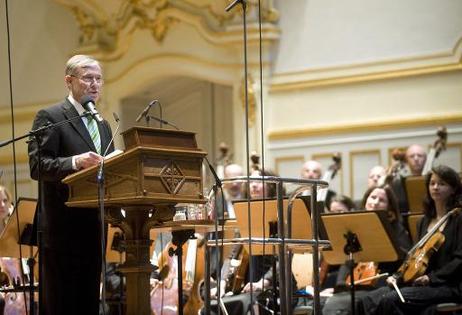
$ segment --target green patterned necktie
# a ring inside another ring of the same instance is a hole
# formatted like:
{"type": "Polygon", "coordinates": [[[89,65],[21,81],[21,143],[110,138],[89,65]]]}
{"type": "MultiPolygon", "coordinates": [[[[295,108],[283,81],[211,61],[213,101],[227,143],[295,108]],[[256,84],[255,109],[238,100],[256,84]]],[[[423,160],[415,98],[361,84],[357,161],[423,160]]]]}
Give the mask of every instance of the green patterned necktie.
{"type": "Polygon", "coordinates": [[[90,116],[90,117],[87,118],[87,128],[91,137],[92,140],[96,148],[98,154],[101,154],[101,141],[99,132],[97,124],[94,118],[90,116]]]}

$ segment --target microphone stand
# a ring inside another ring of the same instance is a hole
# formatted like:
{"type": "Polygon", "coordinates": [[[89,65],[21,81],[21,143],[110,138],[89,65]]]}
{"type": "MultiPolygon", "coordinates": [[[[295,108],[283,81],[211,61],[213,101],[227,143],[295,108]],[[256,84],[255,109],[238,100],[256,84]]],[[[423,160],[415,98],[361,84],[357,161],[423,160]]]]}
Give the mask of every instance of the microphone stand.
{"type": "MultiPolygon", "coordinates": [[[[225,200],[224,194],[222,186],[222,182],[218,176],[215,170],[207,158],[207,157],[204,158],[206,163],[214,179],[215,183],[212,187],[212,190],[209,195],[210,197],[213,192],[213,197],[216,202],[217,198],[218,190],[220,190],[222,199],[222,213],[223,217],[219,218],[216,212],[214,221],[215,235],[215,248],[216,270],[215,270],[217,285],[217,305],[218,315],[222,314],[221,313],[221,308],[225,309],[224,310],[224,314],[227,314],[226,308],[225,308],[221,298],[221,274],[220,270],[222,263],[222,256],[223,252],[222,248],[219,252],[218,235],[218,222],[221,218],[223,224],[224,224],[225,200]]],[[[210,256],[208,247],[206,245],[205,256],[206,265],[205,272],[205,297],[204,302],[205,310],[205,314],[208,315],[210,314],[210,309],[211,305],[210,300],[210,256]]]]}
{"type": "Polygon", "coordinates": [[[98,194],[98,202],[100,218],[101,226],[101,246],[102,278],[102,291],[101,295],[103,314],[106,314],[106,268],[105,245],[105,229],[104,218],[105,214],[104,207],[105,183],[104,174],[104,158],[107,154],[110,147],[119,129],[120,125],[120,121],[114,112],[114,117],[118,124],[114,133],[103,154],[103,160],[101,160],[97,174],[98,194]]]}
{"type": "MultiPolygon", "coordinates": [[[[227,13],[240,3],[242,5],[243,23],[243,45],[244,53],[243,51],[244,59],[244,84],[245,106],[245,115],[246,135],[247,169],[247,184],[250,188],[249,176],[248,178],[249,170],[249,150],[250,152],[249,143],[249,128],[248,123],[249,111],[248,88],[248,67],[247,44],[247,21],[246,17],[247,9],[247,0],[235,0],[224,9],[227,13]]],[[[253,283],[253,267],[252,260],[250,260],[249,266],[250,282],[253,283]]],[[[253,305],[255,304],[255,300],[253,294],[253,288],[254,287],[250,286],[250,304],[253,305]]],[[[250,225],[251,227],[250,216],[250,202],[248,199],[249,205],[249,215],[249,239],[251,239],[251,232],[250,225]]],[[[252,256],[252,248],[250,245],[249,250],[249,256],[252,256]]],[[[256,314],[252,306],[250,309],[252,315],[256,314]]],[[[282,314],[285,315],[284,311],[282,314]]]]}
{"type": "MultiPolygon", "coordinates": [[[[55,128],[68,123],[74,120],[91,115],[91,113],[87,111],[82,114],[69,119],[53,123],[48,122],[43,126],[19,136],[6,141],[0,142],[0,148],[25,138],[29,137],[31,142],[36,142],[37,146],[37,173],[39,203],[36,210],[37,221],[36,219],[37,229],[37,242],[39,257],[43,257],[42,252],[41,239],[42,241],[41,220],[41,214],[43,207],[43,200],[42,195],[43,193],[41,177],[41,173],[42,169],[41,164],[41,142],[43,133],[49,129],[55,128]]],[[[35,315],[34,294],[34,271],[35,260],[32,254],[30,258],[29,256],[27,263],[29,267],[30,276],[29,279],[29,292],[30,294],[29,299],[30,305],[29,303],[30,314],[35,315]]],[[[44,305],[41,303],[42,295],[42,283],[41,279],[42,271],[42,263],[39,261],[39,280],[38,293],[39,305],[44,305]]],[[[22,275],[23,279],[24,275],[22,275]]]]}

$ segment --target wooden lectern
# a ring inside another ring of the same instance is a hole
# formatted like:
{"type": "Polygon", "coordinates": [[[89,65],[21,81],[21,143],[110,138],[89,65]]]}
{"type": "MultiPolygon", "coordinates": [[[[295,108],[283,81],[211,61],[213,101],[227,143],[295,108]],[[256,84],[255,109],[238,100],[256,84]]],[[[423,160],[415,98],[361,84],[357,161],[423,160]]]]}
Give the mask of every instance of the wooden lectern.
{"type": "MultiPolygon", "coordinates": [[[[207,153],[197,148],[195,134],[190,132],[142,127],[134,127],[122,133],[125,145],[125,152],[107,160],[104,164],[105,189],[104,196],[106,221],[112,225],[121,228],[125,235],[122,245],[126,252],[126,261],[119,269],[126,275],[127,315],[150,315],[150,276],[152,269],[149,258],[149,250],[151,243],[149,232],[151,228],[162,227],[165,222],[172,221],[175,211],[174,204],[179,203],[205,203],[202,180],[202,161],[207,153]],[[125,209],[125,216],[121,215],[120,208],[125,209]]],[[[70,194],[67,205],[73,207],[98,207],[98,188],[96,177],[98,166],[80,171],[67,177],[62,181],[69,185],[70,194]]]]}

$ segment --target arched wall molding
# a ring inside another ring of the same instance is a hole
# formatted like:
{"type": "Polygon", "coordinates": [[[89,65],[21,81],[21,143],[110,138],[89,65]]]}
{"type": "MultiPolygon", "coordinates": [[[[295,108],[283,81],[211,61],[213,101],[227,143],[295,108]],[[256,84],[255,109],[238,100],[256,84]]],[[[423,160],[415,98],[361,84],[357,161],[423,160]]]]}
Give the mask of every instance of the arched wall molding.
{"type": "Polygon", "coordinates": [[[348,84],[371,81],[393,79],[446,72],[457,71],[462,70],[462,36],[456,40],[454,46],[445,51],[399,58],[352,64],[309,69],[291,72],[279,73],[274,73],[270,87],[271,92],[287,91],[337,85],[348,84]]]}
{"type": "Polygon", "coordinates": [[[140,91],[145,87],[160,80],[177,76],[184,76],[226,85],[231,85],[240,78],[240,68],[233,65],[221,65],[209,62],[204,59],[194,58],[190,56],[169,54],[161,56],[152,56],[139,60],[125,67],[122,71],[106,81],[105,89],[113,96],[110,97],[120,99],[135,94],[140,91]]]}

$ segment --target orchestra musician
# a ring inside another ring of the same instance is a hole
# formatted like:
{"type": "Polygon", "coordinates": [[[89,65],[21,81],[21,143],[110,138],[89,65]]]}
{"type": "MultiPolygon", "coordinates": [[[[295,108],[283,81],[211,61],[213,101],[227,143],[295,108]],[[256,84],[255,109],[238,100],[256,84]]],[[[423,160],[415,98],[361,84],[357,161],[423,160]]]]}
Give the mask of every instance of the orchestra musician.
{"type": "Polygon", "coordinates": [[[405,156],[405,165],[391,180],[390,184],[395,194],[398,199],[400,209],[402,213],[406,213],[410,210],[404,185],[405,178],[409,176],[418,176],[422,175],[422,171],[426,161],[427,157],[426,151],[421,145],[417,144],[412,144],[406,149],[405,156]]]}
{"type": "MultiPolygon", "coordinates": [[[[102,155],[104,151],[112,152],[114,148],[110,141],[112,134],[108,121],[100,122],[93,117],[77,117],[85,111],[83,104],[85,98],[89,97],[96,103],[100,97],[103,84],[102,68],[99,62],[91,57],[83,55],[75,55],[67,61],[64,79],[69,94],[61,103],[41,110],[36,115],[32,129],[37,129],[47,124],[60,122],[72,118],[77,118],[66,124],[44,131],[40,139],[41,157],[40,183],[42,190],[41,201],[42,205],[39,228],[42,232],[40,259],[43,268],[40,276],[41,288],[40,315],[67,314],[98,314],[102,254],[101,237],[101,226],[97,209],[72,208],[65,205],[69,195],[68,186],[60,181],[66,176],[80,170],[99,164],[103,159],[102,155]]],[[[29,161],[31,177],[35,180],[39,179],[38,147],[36,141],[30,141],[29,146],[29,161]]]]}
{"type": "MultiPolygon", "coordinates": [[[[246,282],[240,294],[233,295],[233,292],[226,292],[224,297],[222,299],[228,313],[237,315],[246,314],[250,309],[252,300],[249,293],[250,289],[250,284],[249,279],[254,279],[252,289],[255,296],[261,293],[261,290],[271,288],[268,286],[262,286],[265,275],[270,275],[268,273],[272,266],[273,256],[268,253],[264,255],[254,255],[249,258],[252,262],[253,272],[251,278],[249,268],[246,268],[245,277],[246,282]]],[[[266,198],[274,198],[276,195],[276,183],[265,182],[264,186],[262,180],[255,180],[250,182],[249,191],[250,195],[250,199],[256,200],[266,198]]],[[[263,171],[259,168],[255,168],[250,175],[251,177],[268,176],[278,176],[272,171],[267,169],[263,171]]],[[[216,314],[217,312],[216,305],[212,305],[211,313],[216,314]]],[[[269,284],[272,282],[265,282],[265,284],[269,284]]]]}
{"type": "Polygon", "coordinates": [[[328,211],[329,210],[330,213],[340,213],[345,212],[354,211],[356,206],[355,205],[352,199],[347,196],[343,195],[335,195],[331,200],[328,211]]]}
{"type": "MultiPolygon", "coordinates": [[[[322,179],[323,174],[322,169],[322,164],[319,162],[315,160],[308,160],[302,165],[301,174],[301,179],[306,179],[310,180],[311,179],[318,180],[322,179]]],[[[336,195],[336,192],[328,188],[327,193],[325,200],[325,208],[329,208],[332,197],[336,195]]]]}
{"type": "MultiPolygon", "coordinates": [[[[371,187],[366,190],[362,202],[363,208],[367,210],[386,210],[391,227],[392,235],[401,250],[405,253],[410,248],[411,244],[409,236],[402,223],[401,217],[396,198],[389,186],[383,187],[371,187]]],[[[323,315],[338,314],[350,314],[351,310],[351,301],[350,292],[337,292],[326,300],[323,310],[323,315]]],[[[348,285],[346,281],[349,269],[345,265],[342,265],[337,275],[337,282],[335,291],[340,291],[348,285]]],[[[400,262],[388,262],[384,263],[379,263],[375,271],[377,272],[390,274],[396,271],[400,265],[400,262]]],[[[372,283],[367,287],[361,286],[361,290],[355,290],[356,298],[366,294],[371,287],[385,285],[384,281],[377,281],[377,283],[372,283]]],[[[332,289],[328,289],[324,292],[332,292],[332,289]]]]}
{"type": "Polygon", "coordinates": [[[369,170],[368,176],[367,187],[369,188],[379,186],[380,181],[382,177],[386,176],[386,170],[383,166],[379,165],[376,165],[369,170]]]}
{"type": "MultiPolygon", "coordinates": [[[[0,234],[2,233],[6,225],[7,220],[10,214],[12,206],[12,204],[11,199],[12,201],[11,195],[8,190],[4,186],[0,185],[0,234]]],[[[0,294],[0,314],[4,314],[5,302],[3,294],[0,294]]],[[[6,270],[1,270],[2,274],[2,276],[5,271],[6,270]]]]}
{"type": "MultiPolygon", "coordinates": [[[[424,202],[424,216],[418,224],[418,233],[419,239],[427,239],[426,235],[433,227],[437,228],[434,234],[441,233],[443,242],[439,248],[424,254],[428,267],[423,266],[415,279],[411,279],[405,282],[403,276],[404,272],[403,267],[410,267],[415,265],[405,263],[397,273],[387,279],[388,287],[384,287],[371,292],[359,300],[358,307],[362,314],[432,314],[435,310],[435,304],[447,302],[460,302],[462,284],[462,216],[457,208],[461,207],[462,187],[459,175],[449,167],[441,165],[433,168],[431,172],[426,177],[426,196],[424,202]],[[390,287],[395,284],[401,286],[400,292],[390,287]],[[457,209],[453,214],[448,212],[453,209],[457,209]],[[404,301],[399,297],[400,293],[404,301]]],[[[422,254],[423,252],[416,251],[416,253],[422,254]]]]}
{"type": "Polygon", "coordinates": [[[421,145],[417,144],[412,144],[407,148],[405,156],[407,167],[408,168],[407,172],[409,175],[418,176],[422,175],[422,171],[424,167],[427,158],[427,154],[425,150],[421,145]]]}

